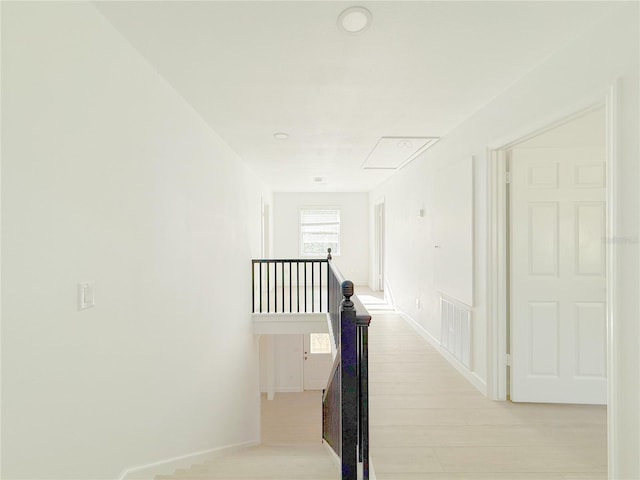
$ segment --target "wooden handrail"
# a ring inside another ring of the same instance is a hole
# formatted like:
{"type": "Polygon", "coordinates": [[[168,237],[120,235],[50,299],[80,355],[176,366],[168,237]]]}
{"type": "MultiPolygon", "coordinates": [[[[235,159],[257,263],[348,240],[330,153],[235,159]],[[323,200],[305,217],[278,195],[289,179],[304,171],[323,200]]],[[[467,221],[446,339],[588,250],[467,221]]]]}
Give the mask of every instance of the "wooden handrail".
{"type": "Polygon", "coordinates": [[[357,480],[358,463],[362,464],[363,479],[369,480],[369,426],[368,403],[368,329],[371,317],[366,309],[354,295],[354,286],[352,282],[343,280],[337,268],[329,261],[331,273],[329,281],[330,289],[329,313],[334,344],[338,352],[334,361],[327,386],[323,393],[323,438],[341,459],[341,480],[357,480]],[[341,287],[336,291],[335,285],[341,287]]]}

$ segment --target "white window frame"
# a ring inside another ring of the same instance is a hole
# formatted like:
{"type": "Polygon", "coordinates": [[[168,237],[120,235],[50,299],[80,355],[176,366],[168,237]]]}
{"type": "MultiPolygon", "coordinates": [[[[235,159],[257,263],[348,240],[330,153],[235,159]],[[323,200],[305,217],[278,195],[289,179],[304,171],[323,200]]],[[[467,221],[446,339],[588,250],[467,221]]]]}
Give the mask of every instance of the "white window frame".
{"type": "Polygon", "coordinates": [[[336,257],[341,255],[341,216],[342,218],[341,208],[337,206],[306,206],[298,208],[298,231],[299,241],[298,250],[301,258],[326,258],[327,252],[315,254],[305,254],[303,251],[303,235],[302,226],[303,228],[302,219],[303,211],[318,210],[334,210],[338,212],[338,227],[339,225],[338,234],[338,251],[332,250],[331,255],[336,257]]]}

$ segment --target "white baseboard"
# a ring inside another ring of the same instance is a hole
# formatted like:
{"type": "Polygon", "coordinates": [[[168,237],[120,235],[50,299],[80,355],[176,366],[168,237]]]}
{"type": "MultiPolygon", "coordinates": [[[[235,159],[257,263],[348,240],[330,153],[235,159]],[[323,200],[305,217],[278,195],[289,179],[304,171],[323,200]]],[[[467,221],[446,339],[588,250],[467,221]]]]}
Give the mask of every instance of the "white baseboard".
{"type": "Polygon", "coordinates": [[[233,453],[242,449],[260,444],[260,441],[250,441],[242,443],[209,449],[195,452],[159,461],[145,465],[138,466],[125,469],[118,478],[118,480],[153,480],[156,475],[168,475],[173,474],[176,469],[187,468],[195,464],[200,463],[212,458],[233,453]]]}
{"type": "MultiPolygon", "coordinates": [[[[274,393],[299,393],[304,391],[305,390],[301,387],[277,387],[274,391],[274,393]]],[[[265,387],[265,389],[261,388],[261,393],[268,393],[268,391],[265,387]]]]}
{"type": "MultiPolygon", "coordinates": [[[[337,454],[329,445],[324,439],[323,444],[326,450],[336,465],[340,470],[341,466],[341,459],[337,454]]],[[[371,455],[369,455],[369,480],[376,480],[376,476],[371,455]]],[[[361,476],[361,472],[359,467],[359,476],[361,476]]]]}
{"type": "Polygon", "coordinates": [[[417,333],[421,336],[429,343],[457,370],[478,390],[485,396],[487,396],[487,388],[486,381],[480,377],[474,372],[470,370],[461,363],[442,347],[439,341],[414,319],[406,313],[397,311],[417,333]]]}
{"type": "Polygon", "coordinates": [[[341,467],[341,460],[339,456],[338,455],[328,443],[323,439],[322,443],[326,450],[329,455],[333,461],[335,465],[339,468],[341,467]]]}

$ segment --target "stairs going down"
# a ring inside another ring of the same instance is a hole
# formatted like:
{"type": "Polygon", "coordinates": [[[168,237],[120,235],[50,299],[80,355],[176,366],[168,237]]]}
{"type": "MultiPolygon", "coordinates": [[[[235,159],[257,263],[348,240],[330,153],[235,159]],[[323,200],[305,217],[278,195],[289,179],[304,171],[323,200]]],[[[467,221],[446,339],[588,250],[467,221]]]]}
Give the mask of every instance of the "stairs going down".
{"type": "Polygon", "coordinates": [[[321,440],[322,436],[321,391],[306,391],[297,393],[277,393],[271,402],[263,393],[261,400],[261,423],[262,443],[256,446],[238,450],[231,453],[210,458],[189,468],[176,470],[173,475],[156,475],[155,480],[318,480],[337,480],[340,476],[340,468],[321,440]]]}
{"type": "Polygon", "coordinates": [[[267,479],[296,480],[336,480],[339,476],[339,469],[329,455],[324,445],[261,445],[244,449],[232,454],[210,459],[203,463],[194,465],[190,468],[177,470],[173,475],[157,475],[155,480],[262,480],[267,479]]]}

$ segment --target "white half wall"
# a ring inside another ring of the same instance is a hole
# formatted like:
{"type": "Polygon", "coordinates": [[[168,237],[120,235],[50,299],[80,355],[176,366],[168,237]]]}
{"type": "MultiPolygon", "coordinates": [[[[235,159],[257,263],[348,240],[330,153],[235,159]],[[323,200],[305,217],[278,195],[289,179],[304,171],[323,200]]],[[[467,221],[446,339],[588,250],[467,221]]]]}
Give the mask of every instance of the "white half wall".
{"type": "Polygon", "coordinates": [[[487,295],[487,148],[502,146],[502,139],[529,132],[531,125],[558,119],[559,115],[569,115],[593,101],[602,100],[613,84],[617,84],[617,186],[615,197],[619,207],[615,228],[616,235],[629,241],[619,241],[616,247],[617,260],[614,269],[618,290],[614,337],[616,348],[614,356],[618,364],[612,383],[614,390],[610,416],[615,455],[610,460],[612,473],[619,479],[640,478],[640,360],[638,348],[640,306],[639,302],[638,213],[640,202],[638,185],[640,176],[638,135],[639,129],[639,4],[627,1],[619,10],[573,41],[559,49],[556,53],[448,134],[433,147],[370,194],[370,209],[377,199],[384,197],[386,206],[386,271],[398,308],[412,317],[433,337],[440,339],[440,324],[438,320],[437,285],[434,268],[434,232],[430,221],[436,209],[447,210],[448,206],[432,203],[436,172],[447,164],[470,156],[474,157],[473,207],[474,221],[474,304],[472,326],[472,370],[480,379],[487,380],[487,295]],[[418,218],[414,212],[421,207],[425,208],[425,218],[418,218]],[[416,305],[416,298],[420,300],[420,309],[416,305]]]}
{"type": "Polygon", "coordinates": [[[369,279],[369,226],[368,193],[285,193],[275,192],[274,197],[273,219],[274,223],[274,246],[273,253],[275,258],[299,258],[299,209],[306,207],[336,207],[340,209],[341,221],[341,254],[333,257],[334,262],[345,278],[361,285],[367,284],[369,279]]]}
{"type": "Polygon", "coordinates": [[[116,479],[129,468],[259,440],[258,344],[252,332],[250,305],[250,259],[260,254],[260,201],[271,194],[220,139],[89,2],[3,2],[2,7],[2,435],[2,479],[116,479]],[[95,281],[95,308],[78,311],[77,283],[95,281]]]}

